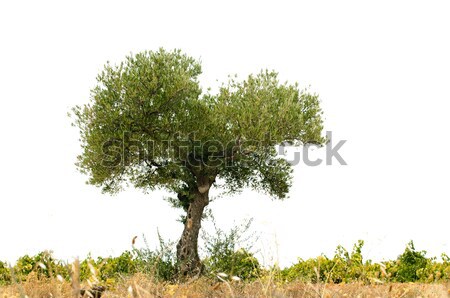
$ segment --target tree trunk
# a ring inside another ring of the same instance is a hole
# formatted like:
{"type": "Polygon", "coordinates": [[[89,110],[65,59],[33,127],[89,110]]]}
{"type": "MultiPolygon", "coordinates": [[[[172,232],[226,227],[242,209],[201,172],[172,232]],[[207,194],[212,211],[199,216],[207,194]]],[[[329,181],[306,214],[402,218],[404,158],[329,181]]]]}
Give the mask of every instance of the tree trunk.
{"type": "Polygon", "coordinates": [[[187,211],[184,229],[180,240],[177,245],[177,257],[179,264],[180,274],[183,276],[192,276],[201,274],[203,270],[203,266],[198,255],[198,237],[201,226],[201,222],[204,209],[209,204],[209,184],[207,187],[203,185],[198,187],[192,195],[193,199],[190,202],[187,211]]]}

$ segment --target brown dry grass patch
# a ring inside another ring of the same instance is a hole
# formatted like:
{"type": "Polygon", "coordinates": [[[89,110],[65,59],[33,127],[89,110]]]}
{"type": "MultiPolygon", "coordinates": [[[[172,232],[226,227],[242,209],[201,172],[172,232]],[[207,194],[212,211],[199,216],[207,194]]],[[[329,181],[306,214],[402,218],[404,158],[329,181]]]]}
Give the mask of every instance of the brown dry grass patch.
{"type": "MultiPolygon", "coordinates": [[[[124,279],[113,288],[108,289],[101,298],[122,298],[126,297],[135,298],[198,298],[213,297],[222,298],[226,297],[243,298],[286,298],[307,297],[315,298],[324,297],[328,298],[341,297],[351,297],[368,298],[372,297],[391,298],[416,298],[420,297],[441,298],[450,298],[450,284],[420,284],[416,283],[402,284],[365,285],[356,283],[348,284],[316,284],[296,282],[284,284],[278,284],[271,281],[267,282],[260,280],[253,282],[221,282],[203,278],[189,281],[181,284],[155,283],[153,279],[142,274],[137,274],[129,278],[124,279]]],[[[27,280],[19,284],[4,287],[0,287],[0,298],[26,297],[31,298],[73,298],[72,286],[70,282],[53,279],[38,280],[35,275],[31,275],[27,280]]],[[[89,287],[85,283],[84,287],[89,287]]]]}

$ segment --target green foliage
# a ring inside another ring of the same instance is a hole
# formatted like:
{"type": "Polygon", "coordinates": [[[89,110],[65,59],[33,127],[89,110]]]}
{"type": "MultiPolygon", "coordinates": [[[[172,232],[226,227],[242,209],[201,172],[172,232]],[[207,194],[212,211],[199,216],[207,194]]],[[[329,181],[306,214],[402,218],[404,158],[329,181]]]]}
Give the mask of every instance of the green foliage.
{"type": "Polygon", "coordinates": [[[297,84],[280,83],[275,72],[263,71],[242,81],[232,78],[222,86],[217,94],[203,94],[198,79],[201,72],[201,63],[177,50],[171,51],[161,50],[153,52],[147,51],[126,57],[125,61],[115,66],[108,64],[97,78],[97,86],[91,90],[91,103],[73,108],[74,125],[80,129],[82,153],[79,157],[78,168],[89,176],[89,183],[101,187],[104,191],[113,193],[121,190],[124,183],[129,183],[138,188],[149,190],[160,187],[184,196],[196,187],[200,177],[213,182],[220,178],[226,182],[223,187],[230,191],[237,191],[247,186],[263,191],[277,198],[284,198],[290,189],[291,167],[285,160],[276,157],[275,145],[286,143],[302,144],[307,143],[323,144],[325,140],[322,135],[322,113],[317,95],[299,90],[297,84]]]}
{"type": "Polygon", "coordinates": [[[398,262],[398,268],[396,276],[396,279],[401,282],[411,282],[419,280],[420,270],[424,270],[427,266],[430,261],[425,257],[426,253],[425,251],[416,251],[412,240],[407,246],[403,254],[399,257],[398,262]]]}
{"type": "Polygon", "coordinates": [[[93,274],[97,275],[97,271],[95,271],[95,269],[97,266],[96,260],[92,259],[90,253],[85,260],[80,261],[80,280],[84,281],[89,279],[93,274]]]}
{"type": "Polygon", "coordinates": [[[175,249],[175,242],[165,241],[158,232],[159,246],[155,251],[150,249],[144,236],[144,240],[146,247],[138,250],[136,248],[133,252],[135,253],[135,259],[138,265],[138,271],[149,274],[159,281],[172,281],[176,279],[177,275],[177,263],[175,249]]]}
{"type": "Polygon", "coordinates": [[[117,257],[111,257],[105,258],[99,257],[95,260],[89,257],[82,261],[80,265],[80,276],[81,280],[91,280],[95,281],[95,279],[108,284],[114,284],[120,279],[134,274],[140,272],[151,276],[158,281],[171,281],[175,280],[177,271],[176,256],[174,251],[172,242],[165,242],[159,235],[159,247],[154,250],[150,250],[145,239],[146,248],[139,249],[135,248],[131,251],[126,251],[117,257]]]}
{"type": "Polygon", "coordinates": [[[45,251],[41,252],[34,256],[30,256],[26,255],[18,259],[15,266],[12,268],[16,278],[20,280],[24,280],[31,272],[35,272],[38,278],[47,278],[54,277],[60,275],[64,278],[69,278],[69,272],[67,266],[61,261],[57,260],[53,258],[51,252],[45,251]]]}
{"type": "Polygon", "coordinates": [[[413,241],[409,242],[402,255],[400,255],[395,263],[390,266],[393,273],[393,277],[395,281],[402,282],[412,282],[417,281],[421,279],[423,280],[427,278],[425,272],[427,271],[426,269],[433,261],[433,259],[426,259],[426,251],[416,251],[414,246],[413,241]]]}
{"type": "Polygon", "coordinates": [[[2,285],[9,284],[11,281],[11,271],[8,265],[5,263],[1,261],[0,262],[0,285],[2,285]]]}
{"type": "Polygon", "coordinates": [[[337,246],[336,253],[332,261],[334,267],[330,272],[330,277],[333,282],[338,283],[342,282],[359,281],[367,282],[367,278],[368,278],[366,269],[372,265],[370,261],[363,262],[362,249],[365,241],[359,240],[353,247],[351,254],[342,246],[337,246]]]}
{"type": "Polygon", "coordinates": [[[355,281],[367,281],[366,268],[371,266],[371,261],[363,262],[362,249],[364,242],[360,240],[357,244],[355,244],[351,253],[350,253],[343,247],[339,245],[333,258],[331,259],[325,256],[321,256],[313,259],[304,260],[300,259],[298,263],[282,271],[282,274],[286,280],[291,280],[300,279],[304,281],[317,282],[332,282],[337,283],[355,281]]]}
{"type": "Polygon", "coordinates": [[[339,283],[343,282],[347,283],[356,281],[366,283],[389,281],[394,282],[412,282],[416,281],[427,282],[431,282],[441,280],[449,280],[450,274],[450,261],[447,255],[442,254],[442,262],[438,262],[435,258],[426,258],[426,251],[416,252],[412,240],[407,246],[403,254],[399,256],[397,260],[383,262],[379,264],[374,264],[370,260],[364,261],[361,253],[364,243],[361,239],[355,246],[350,254],[342,245],[337,247],[335,256],[331,259],[324,256],[306,260],[299,259],[297,263],[288,268],[285,268],[281,273],[283,280],[287,281],[300,280],[310,282],[328,282],[339,283]]]}
{"type": "MultiPolygon", "coordinates": [[[[443,281],[450,281],[450,257],[443,253],[440,260],[433,258],[426,258],[426,251],[416,251],[413,242],[408,243],[404,251],[397,259],[380,263],[373,263],[369,260],[365,261],[362,256],[364,241],[358,241],[350,252],[341,246],[337,247],[335,255],[331,258],[322,255],[318,257],[305,260],[300,259],[297,263],[287,268],[280,270],[276,276],[280,282],[295,281],[330,283],[342,283],[361,282],[365,284],[387,282],[420,282],[429,283],[443,281]]],[[[146,274],[152,277],[157,281],[177,282],[177,265],[173,242],[166,242],[160,237],[160,244],[154,251],[147,247],[124,252],[120,256],[94,259],[89,256],[80,262],[80,279],[84,281],[88,280],[93,283],[110,285],[114,286],[122,278],[138,273],[146,274]]],[[[224,273],[230,276],[237,276],[244,280],[252,280],[263,276],[268,273],[260,265],[258,261],[250,251],[255,239],[253,234],[248,235],[250,220],[225,232],[216,227],[215,234],[211,235],[204,233],[203,238],[205,242],[205,273],[214,278],[219,273],[224,273]]],[[[50,252],[41,252],[34,256],[26,255],[18,259],[11,270],[7,264],[0,261],[0,285],[6,285],[16,281],[25,281],[31,274],[39,279],[54,278],[59,275],[69,281],[69,268],[65,262],[54,259],[50,252]]]]}
{"type": "Polygon", "coordinates": [[[418,270],[418,275],[421,281],[426,282],[430,282],[442,280],[450,280],[450,257],[444,253],[441,256],[442,262],[437,261],[435,258],[428,259],[427,265],[423,270],[422,268],[418,270]]]}
{"type": "Polygon", "coordinates": [[[253,235],[246,235],[253,220],[249,220],[240,225],[233,227],[230,231],[226,232],[218,228],[213,221],[215,229],[214,235],[208,235],[207,233],[203,233],[202,237],[205,243],[204,251],[207,256],[204,263],[207,272],[211,274],[224,273],[230,276],[236,276],[242,279],[253,279],[259,276],[261,272],[261,268],[259,262],[250,251],[251,247],[255,240],[253,235]]]}
{"type": "Polygon", "coordinates": [[[137,272],[137,267],[133,256],[130,251],[126,251],[117,257],[102,258],[98,258],[97,262],[99,266],[100,279],[102,280],[115,279],[119,277],[132,275],[137,272]]]}
{"type": "Polygon", "coordinates": [[[89,183],[102,186],[104,191],[113,192],[120,190],[126,176],[136,187],[151,188],[158,186],[170,188],[177,186],[179,181],[183,181],[186,173],[170,157],[172,152],[167,152],[163,140],[176,140],[175,133],[182,133],[186,129],[194,131],[193,123],[201,112],[202,107],[198,100],[201,91],[197,78],[201,71],[200,63],[178,51],[168,52],[162,50],[155,52],[145,52],[132,56],[128,56],[125,61],[116,66],[108,64],[97,78],[98,84],[91,92],[91,103],[82,107],[78,106],[73,109],[76,119],[75,123],[80,129],[83,151],[78,164],[80,170],[90,174],[89,183]],[[138,156],[140,148],[127,144],[114,147],[119,158],[126,157],[117,164],[108,164],[110,156],[104,154],[104,143],[113,140],[126,141],[123,139],[143,141],[145,146],[148,141],[155,145],[155,150],[146,151],[148,165],[141,167],[142,156],[138,156]],[[150,171],[153,166],[158,167],[156,171],[150,171]]]}

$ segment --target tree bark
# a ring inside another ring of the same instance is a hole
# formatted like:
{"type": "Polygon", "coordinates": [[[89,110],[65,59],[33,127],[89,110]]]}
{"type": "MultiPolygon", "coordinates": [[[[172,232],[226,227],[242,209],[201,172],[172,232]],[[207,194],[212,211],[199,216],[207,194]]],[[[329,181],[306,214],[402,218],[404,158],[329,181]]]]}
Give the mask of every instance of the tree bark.
{"type": "Polygon", "coordinates": [[[193,276],[201,274],[203,270],[203,266],[200,260],[198,252],[198,237],[201,226],[201,222],[204,209],[209,203],[209,182],[208,185],[199,185],[197,189],[191,193],[192,197],[187,210],[186,218],[182,235],[177,245],[177,257],[179,264],[179,268],[181,276],[193,276]]]}

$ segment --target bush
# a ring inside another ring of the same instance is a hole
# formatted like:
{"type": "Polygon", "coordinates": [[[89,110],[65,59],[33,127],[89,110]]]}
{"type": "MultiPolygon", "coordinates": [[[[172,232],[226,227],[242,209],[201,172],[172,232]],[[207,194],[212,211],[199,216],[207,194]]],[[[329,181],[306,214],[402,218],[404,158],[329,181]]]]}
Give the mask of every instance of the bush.
{"type": "Polygon", "coordinates": [[[9,266],[5,263],[1,261],[0,262],[0,285],[5,285],[10,283],[11,281],[11,272],[9,266]]]}
{"type": "Polygon", "coordinates": [[[54,277],[60,275],[64,278],[69,279],[69,272],[67,267],[62,261],[54,259],[51,252],[45,251],[37,254],[38,255],[32,256],[26,255],[18,259],[15,266],[13,267],[13,271],[16,279],[21,280],[25,280],[28,275],[33,272],[36,273],[38,279],[54,277]]]}
{"type": "Polygon", "coordinates": [[[395,273],[394,277],[396,281],[401,282],[413,282],[423,278],[426,271],[427,266],[431,265],[433,259],[426,259],[426,251],[416,251],[414,245],[413,241],[410,241],[404,251],[402,255],[399,256],[396,263],[394,267],[395,273]]]}
{"type": "Polygon", "coordinates": [[[149,274],[159,281],[174,281],[177,276],[177,265],[175,247],[175,243],[170,241],[165,241],[158,232],[159,247],[154,252],[150,249],[144,236],[145,249],[134,249],[133,252],[135,255],[136,264],[138,267],[139,272],[149,274]]]}
{"type": "Polygon", "coordinates": [[[117,257],[102,258],[98,258],[97,262],[99,271],[100,278],[103,282],[109,279],[117,279],[117,278],[131,275],[137,272],[136,264],[130,251],[126,251],[117,257]]]}
{"type": "Polygon", "coordinates": [[[250,227],[252,220],[250,219],[240,225],[233,228],[228,232],[223,231],[216,226],[213,219],[215,232],[212,236],[204,232],[202,236],[204,242],[204,251],[207,256],[204,261],[206,272],[210,274],[224,273],[231,276],[236,276],[242,279],[253,279],[258,277],[261,272],[261,268],[259,262],[250,251],[255,239],[254,234],[246,235],[250,227]]]}
{"type": "Polygon", "coordinates": [[[174,281],[176,277],[176,256],[173,247],[173,243],[164,241],[158,233],[159,239],[159,248],[153,251],[149,248],[144,236],[145,248],[140,249],[134,248],[130,251],[126,251],[117,257],[106,257],[108,258],[98,257],[95,261],[90,255],[80,263],[80,280],[89,280],[94,283],[103,283],[112,286],[116,284],[119,279],[122,279],[139,272],[149,275],[158,281],[174,281]]]}
{"type": "Polygon", "coordinates": [[[351,254],[343,247],[339,245],[333,258],[331,259],[323,255],[317,258],[306,260],[299,259],[298,263],[282,271],[283,278],[288,281],[299,280],[307,282],[330,282],[337,283],[355,281],[365,281],[366,277],[365,267],[370,265],[370,261],[363,263],[363,258],[361,253],[364,242],[361,240],[354,246],[351,254]]]}

